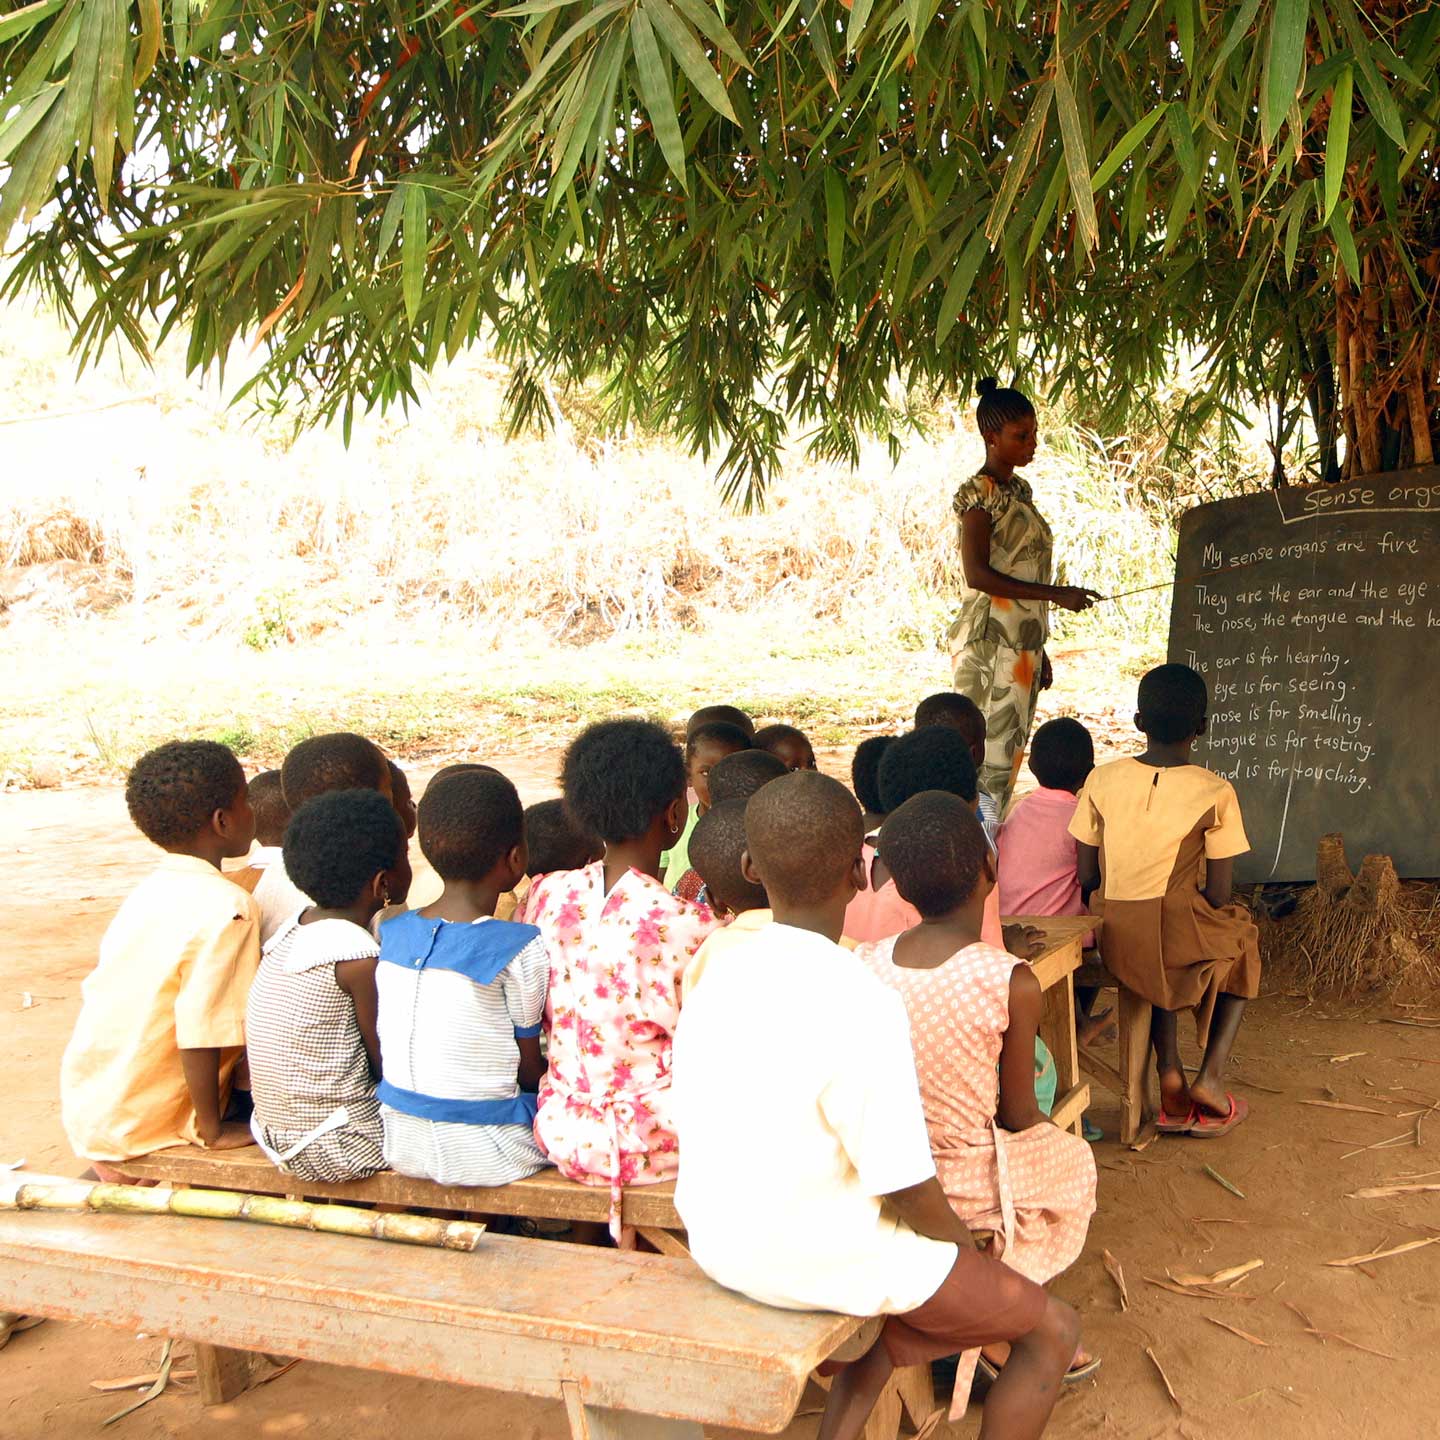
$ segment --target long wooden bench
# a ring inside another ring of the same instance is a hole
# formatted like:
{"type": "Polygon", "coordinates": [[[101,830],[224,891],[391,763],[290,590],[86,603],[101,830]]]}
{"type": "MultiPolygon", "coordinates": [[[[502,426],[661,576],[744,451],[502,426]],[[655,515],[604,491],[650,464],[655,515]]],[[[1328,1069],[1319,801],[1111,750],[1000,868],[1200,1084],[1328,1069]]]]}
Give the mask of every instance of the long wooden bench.
{"type": "Polygon", "coordinates": [[[776,1434],[790,1424],[812,1369],[828,1358],[853,1354],[875,1334],[878,1323],[829,1314],[775,1310],[721,1289],[685,1259],[489,1235],[469,1254],[242,1224],[168,1217],[0,1212],[0,1309],[165,1333],[234,1352],[273,1353],[557,1400],[565,1403],[574,1440],[699,1440],[703,1424],[776,1434]]]}

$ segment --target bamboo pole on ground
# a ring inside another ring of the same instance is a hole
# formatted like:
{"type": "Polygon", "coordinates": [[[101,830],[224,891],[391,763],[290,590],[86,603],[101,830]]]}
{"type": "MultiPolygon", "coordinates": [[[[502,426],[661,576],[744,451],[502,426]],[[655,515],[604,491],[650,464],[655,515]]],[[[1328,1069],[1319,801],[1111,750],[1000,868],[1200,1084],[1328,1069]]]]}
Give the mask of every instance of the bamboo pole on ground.
{"type": "Polygon", "coordinates": [[[0,1210],[34,1210],[56,1212],[89,1212],[146,1215],[168,1214],[195,1218],[241,1220],[281,1227],[463,1251],[474,1251],[486,1229],[483,1224],[402,1213],[383,1213],[345,1205],[320,1204],[235,1192],[58,1180],[17,1172],[0,1180],[0,1210]]]}

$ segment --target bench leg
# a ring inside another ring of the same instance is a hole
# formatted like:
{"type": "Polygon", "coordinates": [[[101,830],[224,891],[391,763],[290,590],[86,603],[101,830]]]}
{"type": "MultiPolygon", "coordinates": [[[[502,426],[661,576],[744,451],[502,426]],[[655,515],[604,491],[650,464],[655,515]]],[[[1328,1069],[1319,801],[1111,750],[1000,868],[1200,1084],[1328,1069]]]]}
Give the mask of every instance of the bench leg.
{"type": "Polygon", "coordinates": [[[703,1429],[698,1423],[666,1419],[587,1405],[583,1400],[578,1381],[561,1381],[572,1440],[703,1440],[703,1429]]]}
{"type": "Polygon", "coordinates": [[[248,1352],[220,1347],[197,1341],[194,1346],[198,1385],[202,1406],[212,1406],[230,1402],[249,1389],[251,1375],[251,1357],[248,1352]]]}
{"type": "Polygon", "coordinates": [[[936,1399],[931,1369],[927,1364],[896,1369],[894,1376],[894,1384],[912,1428],[918,1430],[930,1416],[936,1407],[936,1399]]]}

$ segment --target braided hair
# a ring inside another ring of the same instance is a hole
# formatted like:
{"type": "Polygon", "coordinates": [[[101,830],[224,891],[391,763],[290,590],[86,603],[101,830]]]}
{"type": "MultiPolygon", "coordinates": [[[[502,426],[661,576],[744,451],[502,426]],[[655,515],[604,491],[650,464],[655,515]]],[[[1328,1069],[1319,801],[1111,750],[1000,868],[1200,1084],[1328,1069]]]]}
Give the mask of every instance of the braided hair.
{"type": "Polygon", "coordinates": [[[996,434],[1007,424],[1033,417],[1036,412],[1030,399],[1019,390],[1000,386],[995,376],[981,379],[977,387],[979,398],[976,413],[976,424],[982,436],[996,434]]]}

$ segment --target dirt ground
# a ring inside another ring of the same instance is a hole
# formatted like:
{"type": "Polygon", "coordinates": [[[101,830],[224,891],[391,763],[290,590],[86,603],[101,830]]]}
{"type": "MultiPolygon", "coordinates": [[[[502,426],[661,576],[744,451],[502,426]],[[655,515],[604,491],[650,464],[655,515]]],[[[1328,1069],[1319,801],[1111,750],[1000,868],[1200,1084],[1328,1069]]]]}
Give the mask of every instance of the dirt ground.
{"type": "MultiPolygon", "coordinates": [[[[1055,1288],[1083,1312],[1087,1345],[1105,1360],[1099,1377],[1062,1397],[1049,1436],[1224,1437],[1228,1440],[1433,1435],[1440,1410],[1440,1368],[1434,1364],[1440,1303],[1440,1243],[1351,1268],[1325,1262],[1440,1237],[1437,1191],[1374,1199],[1353,1198],[1362,1187],[1440,1180],[1440,1119],[1419,1125],[1417,1113],[1440,1105],[1440,1044],[1421,1024],[1434,1011],[1309,1004],[1272,980],[1242,1031],[1234,1081],[1255,1110],[1250,1123],[1223,1141],[1158,1140],[1137,1154],[1115,1144],[1117,1108],[1102,1090],[1091,1112],[1110,1138],[1097,1144],[1101,1199],[1085,1255],[1055,1288]],[[1172,1274],[1215,1272],[1253,1260],[1264,1261],[1221,1299],[1195,1298],[1149,1284],[1172,1274]],[[1130,1298],[1126,1310],[1101,1258],[1107,1250],[1122,1267],[1130,1298]],[[1208,1164],[1246,1195],[1238,1199],[1203,1171],[1208,1164]],[[1394,1148],[1362,1149],[1402,1135],[1394,1148]],[[1167,1398],[1161,1366],[1177,1398],[1167,1398]]],[[[117,903],[154,856],[129,825],[117,788],[82,788],[0,794],[0,825],[10,901],[0,914],[0,1049],[5,1065],[0,1112],[0,1164],[22,1160],[36,1172],[79,1173],[58,1119],[57,1070],[100,935],[117,903]]],[[[204,1412],[190,1389],[169,1392],[113,1428],[120,1440],[305,1436],[307,1440],[364,1440],[400,1432],[444,1440],[563,1440],[563,1410],[551,1404],[305,1362],[233,1404],[204,1412]]],[[[53,1321],[14,1338],[0,1356],[0,1436],[15,1440],[93,1435],[127,1397],[96,1393],[88,1382],[152,1370],[161,1346],[157,1338],[53,1321]]],[[[501,764],[531,800],[552,791],[556,756],[501,764]]],[[[817,1421],[803,1414],[786,1435],[811,1440],[817,1421]]],[[[978,1410],[968,1420],[939,1436],[974,1435],[978,1410]]]]}

